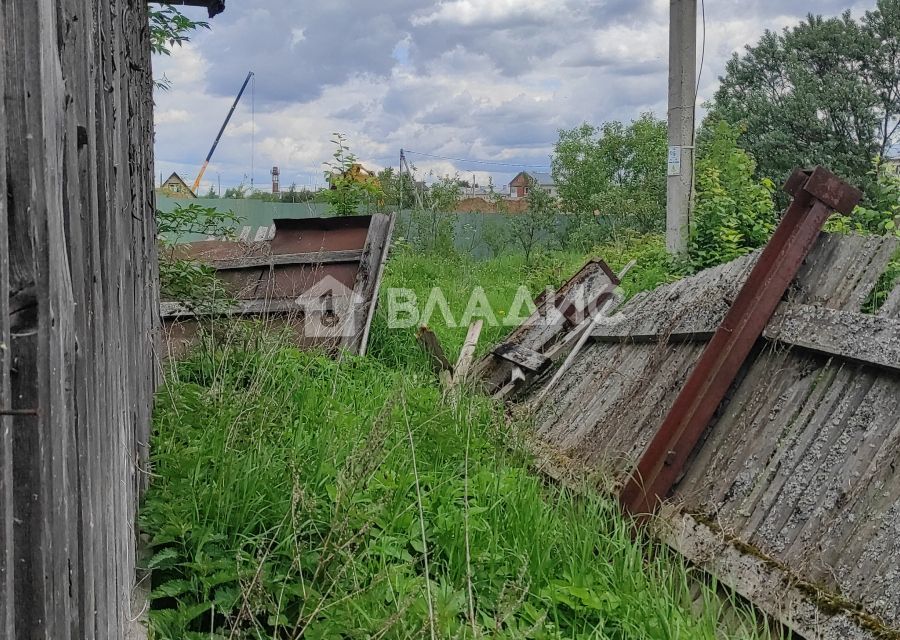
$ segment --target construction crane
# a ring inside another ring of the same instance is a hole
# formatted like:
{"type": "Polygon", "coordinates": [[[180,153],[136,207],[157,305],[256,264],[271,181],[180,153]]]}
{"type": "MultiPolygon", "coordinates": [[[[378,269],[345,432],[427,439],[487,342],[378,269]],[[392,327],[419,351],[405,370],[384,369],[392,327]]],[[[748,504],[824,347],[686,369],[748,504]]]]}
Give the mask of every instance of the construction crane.
{"type": "Polygon", "coordinates": [[[222,125],[194,183],[193,184],[192,191],[196,194],[201,181],[218,144],[234,113],[254,73],[250,70],[235,100],[222,125]]]}

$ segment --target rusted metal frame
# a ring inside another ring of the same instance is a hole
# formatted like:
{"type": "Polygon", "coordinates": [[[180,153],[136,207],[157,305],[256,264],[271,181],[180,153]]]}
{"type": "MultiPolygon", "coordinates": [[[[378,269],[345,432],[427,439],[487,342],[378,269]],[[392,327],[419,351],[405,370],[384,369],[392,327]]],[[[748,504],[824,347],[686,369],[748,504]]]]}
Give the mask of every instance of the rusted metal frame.
{"type": "Polygon", "coordinates": [[[784,189],[795,196],[782,221],[712,339],[707,346],[672,407],[622,489],[619,497],[622,508],[636,516],[651,514],[668,495],[683,470],[690,455],[765,328],[833,210],[850,213],[862,194],[820,166],[811,175],[798,171],[791,176],[784,189]]]}
{"type": "MultiPolygon", "coordinates": [[[[164,302],[160,304],[160,317],[167,319],[182,319],[187,318],[244,315],[259,315],[281,313],[302,313],[304,309],[303,305],[294,299],[259,299],[253,300],[239,301],[233,305],[222,309],[197,311],[179,302],[164,302]]],[[[337,296],[334,300],[349,302],[350,296],[337,296]]]]}
{"type": "Polygon", "coordinates": [[[359,262],[363,255],[363,250],[338,250],[312,253],[285,254],[211,261],[211,266],[218,271],[239,270],[267,267],[271,268],[281,266],[314,265],[322,265],[338,263],[348,263],[359,262]]]}

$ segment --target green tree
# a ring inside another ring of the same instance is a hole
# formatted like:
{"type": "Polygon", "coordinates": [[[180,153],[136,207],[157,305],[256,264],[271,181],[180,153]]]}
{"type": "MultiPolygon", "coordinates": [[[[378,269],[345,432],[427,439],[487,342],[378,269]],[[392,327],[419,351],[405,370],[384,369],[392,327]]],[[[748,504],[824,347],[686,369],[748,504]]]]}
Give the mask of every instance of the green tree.
{"type": "Polygon", "coordinates": [[[248,193],[248,189],[243,183],[235,187],[227,188],[223,197],[226,199],[245,199],[248,193]]]}
{"type": "Polygon", "coordinates": [[[559,208],[555,198],[536,185],[532,185],[527,196],[527,210],[520,214],[510,214],[508,230],[510,242],[522,250],[524,254],[526,264],[530,264],[535,250],[550,240],[556,225],[556,215],[559,208]]]}
{"type": "Polygon", "coordinates": [[[383,193],[382,208],[398,208],[402,204],[403,208],[413,208],[416,198],[413,181],[408,174],[399,172],[392,167],[388,167],[377,173],[377,179],[383,193]]]}
{"type": "Polygon", "coordinates": [[[313,192],[305,188],[301,189],[298,189],[296,184],[291,184],[287,191],[283,191],[281,194],[281,202],[288,203],[302,203],[311,201],[314,196],[313,192]]]}
{"type": "Polygon", "coordinates": [[[739,129],[723,121],[709,125],[700,140],[696,173],[695,205],[691,227],[690,260],[693,267],[700,269],[730,261],[766,243],[774,230],[777,220],[773,199],[774,185],[768,178],[758,180],[754,175],[756,167],[753,158],[738,146],[739,129]]]}
{"type": "Polygon", "coordinates": [[[424,206],[433,211],[444,213],[450,213],[454,212],[461,199],[462,193],[462,187],[457,176],[451,176],[447,175],[440,178],[427,189],[424,199],[424,206]]]}
{"type": "Polygon", "coordinates": [[[211,185],[207,193],[204,197],[208,199],[215,199],[220,198],[218,194],[212,186],[211,185]]]}
{"type": "Polygon", "coordinates": [[[558,187],[563,208],[568,214],[591,214],[598,212],[600,216],[623,220],[643,231],[658,230],[664,225],[666,193],[665,161],[667,145],[666,124],[647,113],[628,125],[618,122],[608,122],[599,127],[587,123],[570,130],[562,130],[555,148],[553,175],[558,187]]]}
{"type": "Polygon", "coordinates": [[[878,159],[874,159],[870,173],[872,184],[863,203],[848,216],[834,215],[829,221],[828,231],[881,235],[896,235],[900,238],[900,177],[878,159]]]}
{"type": "Polygon", "coordinates": [[[412,213],[410,221],[410,235],[414,245],[423,252],[433,252],[443,256],[455,254],[454,233],[455,209],[460,199],[461,191],[458,176],[447,175],[440,178],[426,190],[422,200],[422,206],[416,206],[412,213]]]}
{"type": "Polygon", "coordinates": [[[357,172],[360,167],[357,159],[348,146],[346,136],[335,132],[332,141],[336,148],[330,162],[326,163],[325,177],[330,187],[323,195],[333,213],[337,215],[358,215],[363,204],[371,204],[382,196],[377,180],[368,178],[357,172]]]}
{"type": "Polygon", "coordinates": [[[857,22],[848,11],[839,17],[827,18],[811,15],[798,25],[778,33],[767,31],[756,45],[730,60],[711,109],[712,121],[723,119],[743,127],[739,144],[758,160],[758,173],[777,183],[783,181],[795,166],[823,164],[854,183],[867,188],[873,183],[868,169],[873,158],[884,155],[897,140],[900,111],[900,0],[878,0],[876,10],[868,12],[857,22]]]}
{"type": "Polygon", "coordinates": [[[149,10],[149,18],[151,41],[151,49],[154,54],[163,55],[170,55],[173,47],[182,45],[190,40],[189,34],[199,28],[210,28],[207,22],[191,20],[169,3],[158,3],[157,7],[149,10]]]}

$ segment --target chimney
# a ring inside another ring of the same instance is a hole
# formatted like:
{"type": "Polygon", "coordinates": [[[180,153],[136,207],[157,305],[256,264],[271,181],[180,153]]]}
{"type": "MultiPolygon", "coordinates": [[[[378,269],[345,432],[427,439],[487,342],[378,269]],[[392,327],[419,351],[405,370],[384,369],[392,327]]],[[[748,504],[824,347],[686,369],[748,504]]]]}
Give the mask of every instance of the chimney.
{"type": "Polygon", "coordinates": [[[272,193],[276,194],[280,193],[280,169],[276,166],[273,167],[271,172],[272,180],[272,193]]]}

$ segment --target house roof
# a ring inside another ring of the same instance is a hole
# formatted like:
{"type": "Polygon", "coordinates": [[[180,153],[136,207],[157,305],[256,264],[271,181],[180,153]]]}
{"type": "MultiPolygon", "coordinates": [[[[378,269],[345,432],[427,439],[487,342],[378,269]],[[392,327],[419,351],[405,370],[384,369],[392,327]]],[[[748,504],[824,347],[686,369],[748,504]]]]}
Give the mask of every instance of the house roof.
{"type": "Polygon", "coordinates": [[[525,173],[527,173],[538,185],[543,186],[551,186],[555,185],[555,181],[550,173],[534,172],[529,171],[525,173]]]}
{"type": "Polygon", "coordinates": [[[520,180],[523,176],[527,176],[530,181],[542,187],[551,187],[555,186],[555,181],[550,173],[542,172],[522,171],[512,180],[511,184],[513,184],[520,180]]]}
{"type": "Polygon", "coordinates": [[[174,180],[178,181],[189,193],[196,195],[188,184],[177,172],[173,172],[163,183],[163,185],[167,184],[174,180]]]}

